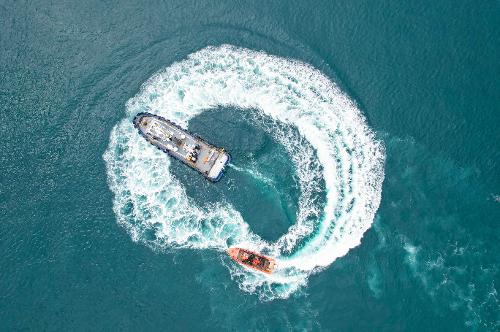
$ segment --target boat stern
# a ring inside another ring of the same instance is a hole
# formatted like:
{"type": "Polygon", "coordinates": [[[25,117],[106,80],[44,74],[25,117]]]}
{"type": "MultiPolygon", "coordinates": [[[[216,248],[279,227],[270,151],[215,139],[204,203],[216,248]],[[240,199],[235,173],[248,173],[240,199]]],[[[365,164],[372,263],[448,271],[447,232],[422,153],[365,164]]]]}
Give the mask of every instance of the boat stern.
{"type": "Polygon", "coordinates": [[[227,164],[230,162],[231,158],[228,152],[222,151],[218,157],[217,158],[208,175],[207,176],[208,179],[214,182],[218,182],[221,178],[224,173],[224,170],[227,164]]]}

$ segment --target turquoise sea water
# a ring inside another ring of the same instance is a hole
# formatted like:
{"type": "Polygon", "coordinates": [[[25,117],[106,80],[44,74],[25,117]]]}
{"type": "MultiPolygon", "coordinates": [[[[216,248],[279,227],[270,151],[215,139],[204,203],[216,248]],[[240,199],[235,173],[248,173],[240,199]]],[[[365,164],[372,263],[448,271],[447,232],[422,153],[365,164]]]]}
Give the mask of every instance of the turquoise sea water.
{"type": "Polygon", "coordinates": [[[499,330],[498,273],[500,202],[499,151],[500,4],[496,1],[448,1],[415,3],[355,1],[345,2],[154,2],[146,4],[123,2],[4,2],[0,2],[0,120],[3,146],[0,152],[0,330],[263,330],[388,331],[454,330],[492,331],[499,330]],[[226,147],[234,157],[221,183],[213,184],[148,146],[129,126],[131,114],[141,109],[167,114],[213,143],[226,147]],[[235,266],[224,254],[225,247],[242,243],[278,257],[281,269],[271,281],[235,266]]]}

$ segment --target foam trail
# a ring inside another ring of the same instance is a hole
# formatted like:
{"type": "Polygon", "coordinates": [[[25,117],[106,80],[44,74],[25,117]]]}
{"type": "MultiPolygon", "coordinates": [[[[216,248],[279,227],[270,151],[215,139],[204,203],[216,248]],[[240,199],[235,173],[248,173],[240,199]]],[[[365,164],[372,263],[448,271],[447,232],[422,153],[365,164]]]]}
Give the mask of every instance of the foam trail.
{"type": "Polygon", "coordinates": [[[263,299],[285,298],[307,283],[308,274],[327,266],[359,244],[364,233],[371,225],[380,202],[384,157],[383,146],[375,138],[355,104],[319,71],[306,64],[224,44],[220,47],[208,47],[171,66],[156,74],[143,85],[141,92],[127,103],[125,119],[117,124],[111,134],[109,147],[104,155],[111,189],[115,193],[114,208],[118,221],[127,228],[134,239],[149,243],[144,234],[153,230],[155,235],[154,245],[171,248],[215,249],[220,250],[236,244],[278,257],[279,269],[269,277],[249,272],[231,263],[227,265],[233,279],[237,281],[243,290],[257,293],[263,299]],[[204,111],[217,106],[236,106],[243,112],[247,109],[257,109],[275,122],[267,129],[289,152],[295,167],[301,191],[295,225],[275,243],[267,243],[251,231],[239,212],[226,202],[211,206],[197,206],[187,195],[179,181],[170,174],[170,159],[139,137],[130,121],[137,112],[146,111],[161,115],[185,127],[190,119],[204,111]],[[327,190],[325,206],[316,206],[314,196],[320,186],[320,181],[324,181],[327,190]],[[299,139],[280,127],[281,123],[294,126],[300,135],[299,139]],[[300,144],[304,139],[310,144],[300,144]]]}
{"type": "Polygon", "coordinates": [[[240,172],[246,173],[252,177],[260,182],[267,184],[265,185],[273,186],[273,180],[271,179],[266,177],[262,174],[256,169],[239,167],[231,163],[228,166],[240,172]]]}

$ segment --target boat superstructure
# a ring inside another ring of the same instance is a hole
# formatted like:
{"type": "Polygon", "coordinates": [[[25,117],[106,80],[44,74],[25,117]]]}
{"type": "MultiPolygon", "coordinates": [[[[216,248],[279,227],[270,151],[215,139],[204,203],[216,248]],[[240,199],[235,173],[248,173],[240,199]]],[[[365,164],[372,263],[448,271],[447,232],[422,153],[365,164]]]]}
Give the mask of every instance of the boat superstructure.
{"type": "Polygon", "coordinates": [[[149,113],[138,113],[133,120],[134,125],[142,136],[150,143],[162,151],[168,154],[194,169],[198,171],[209,180],[215,182],[221,179],[225,167],[230,160],[230,156],[224,149],[213,146],[198,136],[189,132],[170,121],[160,116],[149,113]]]}

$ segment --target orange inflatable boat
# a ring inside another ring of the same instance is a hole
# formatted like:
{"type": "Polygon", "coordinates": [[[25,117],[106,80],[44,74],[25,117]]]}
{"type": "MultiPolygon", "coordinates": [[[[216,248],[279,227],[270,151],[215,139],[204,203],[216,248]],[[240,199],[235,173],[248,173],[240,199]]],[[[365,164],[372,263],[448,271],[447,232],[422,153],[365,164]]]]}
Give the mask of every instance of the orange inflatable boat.
{"type": "Polygon", "coordinates": [[[274,259],[265,256],[245,249],[233,247],[228,249],[227,251],[230,257],[234,260],[240,264],[245,266],[268,274],[272,273],[276,265],[276,263],[274,259]]]}

